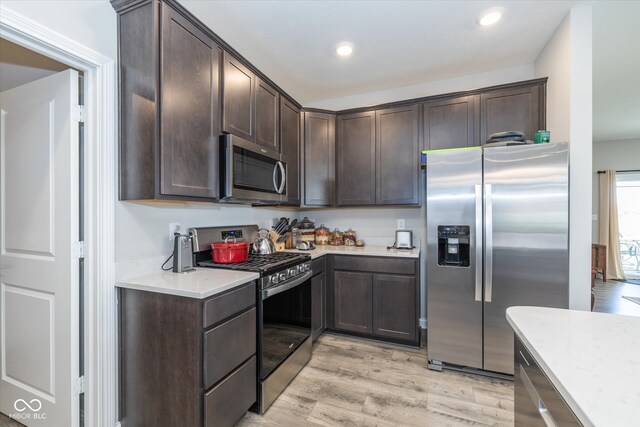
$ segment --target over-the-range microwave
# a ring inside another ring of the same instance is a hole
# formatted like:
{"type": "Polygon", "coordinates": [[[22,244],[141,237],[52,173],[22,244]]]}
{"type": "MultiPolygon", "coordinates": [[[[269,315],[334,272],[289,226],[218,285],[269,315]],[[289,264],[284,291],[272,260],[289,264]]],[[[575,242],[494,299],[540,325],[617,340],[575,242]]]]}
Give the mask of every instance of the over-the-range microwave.
{"type": "Polygon", "coordinates": [[[258,145],[233,135],[225,134],[220,137],[220,200],[226,202],[276,204],[286,201],[286,164],[280,160],[280,153],[258,145]]]}

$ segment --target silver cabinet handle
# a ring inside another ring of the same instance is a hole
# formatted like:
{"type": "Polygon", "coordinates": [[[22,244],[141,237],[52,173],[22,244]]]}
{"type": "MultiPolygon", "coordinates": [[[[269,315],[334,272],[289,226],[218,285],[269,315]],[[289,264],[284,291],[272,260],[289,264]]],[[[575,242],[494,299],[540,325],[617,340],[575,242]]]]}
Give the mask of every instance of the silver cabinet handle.
{"type": "Polygon", "coordinates": [[[285,187],[286,181],[286,173],[284,165],[281,161],[278,161],[277,164],[279,167],[281,171],[282,179],[281,178],[281,183],[277,190],[278,194],[282,194],[283,191],[285,187]]]}
{"type": "Polygon", "coordinates": [[[483,235],[482,222],[482,190],[481,185],[475,185],[475,301],[482,301],[482,262],[483,240],[482,233],[483,235]]]}
{"type": "Polygon", "coordinates": [[[492,282],[493,260],[493,224],[492,201],[492,188],[491,184],[485,184],[485,271],[485,302],[491,302],[492,298],[492,282]]]}

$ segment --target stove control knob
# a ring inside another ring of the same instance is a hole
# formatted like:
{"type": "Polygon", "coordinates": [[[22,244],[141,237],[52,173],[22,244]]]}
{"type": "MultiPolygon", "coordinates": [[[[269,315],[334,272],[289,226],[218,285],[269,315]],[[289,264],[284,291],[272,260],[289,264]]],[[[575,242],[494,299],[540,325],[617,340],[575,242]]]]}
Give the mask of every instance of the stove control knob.
{"type": "Polygon", "coordinates": [[[293,268],[289,270],[289,273],[288,271],[290,277],[294,276],[298,273],[297,269],[293,268]]]}
{"type": "Polygon", "coordinates": [[[304,265],[305,271],[309,271],[311,269],[311,265],[308,263],[304,265]]]}
{"type": "Polygon", "coordinates": [[[271,276],[269,281],[270,283],[275,285],[276,284],[277,284],[279,280],[278,279],[278,275],[275,275],[271,276]]]}
{"type": "Polygon", "coordinates": [[[305,270],[305,265],[299,265],[298,267],[298,271],[299,273],[303,273],[305,270]]]}
{"type": "Polygon", "coordinates": [[[278,276],[279,281],[283,281],[287,279],[287,274],[285,273],[280,273],[278,276]]]}

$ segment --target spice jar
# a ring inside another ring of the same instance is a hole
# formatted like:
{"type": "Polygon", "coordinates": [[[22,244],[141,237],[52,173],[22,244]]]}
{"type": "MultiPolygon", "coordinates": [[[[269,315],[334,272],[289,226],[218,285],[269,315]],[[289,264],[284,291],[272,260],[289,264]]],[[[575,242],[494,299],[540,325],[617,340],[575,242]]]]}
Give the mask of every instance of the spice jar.
{"type": "Polygon", "coordinates": [[[302,221],[298,222],[297,226],[300,232],[300,241],[306,241],[315,242],[315,224],[306,217],[304,217],[302,221]]]}
{"type": "Polygon", "coordinates": [[[350,228],[350,229],[344,232],[344,244],[347,246],[355,246],[356,244],[356,232],[350,228]]]}
{"type": "Polygon", "coordinates": [[[329,240],[329,244],[332,245],[337,246],[344,245],[344,235],[340,230],[336,228],[331,234],[329,240]]]}
{"type": "Polygon", "coordinates": [[[330,230],[322,224],[315,231],[315,243],[318,245],[328,245],[329,243],[330,230]]]}

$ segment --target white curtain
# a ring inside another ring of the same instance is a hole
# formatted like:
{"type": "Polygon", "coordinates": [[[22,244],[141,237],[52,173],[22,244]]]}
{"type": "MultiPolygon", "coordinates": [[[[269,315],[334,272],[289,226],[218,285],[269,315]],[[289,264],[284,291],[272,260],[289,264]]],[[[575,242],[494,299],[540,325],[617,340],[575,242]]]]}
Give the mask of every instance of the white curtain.
{"type": "Polygon", "coordinates": [[[607,277],[619,280],[625,280],[621,259],[618,219],[617,197],[616,184],[616,172],[612,170],[608,170],[599,175],[599,187],[600,191],[599,210],[600,219],[599,224],[599,244],[606,245],[607,277]]]}

